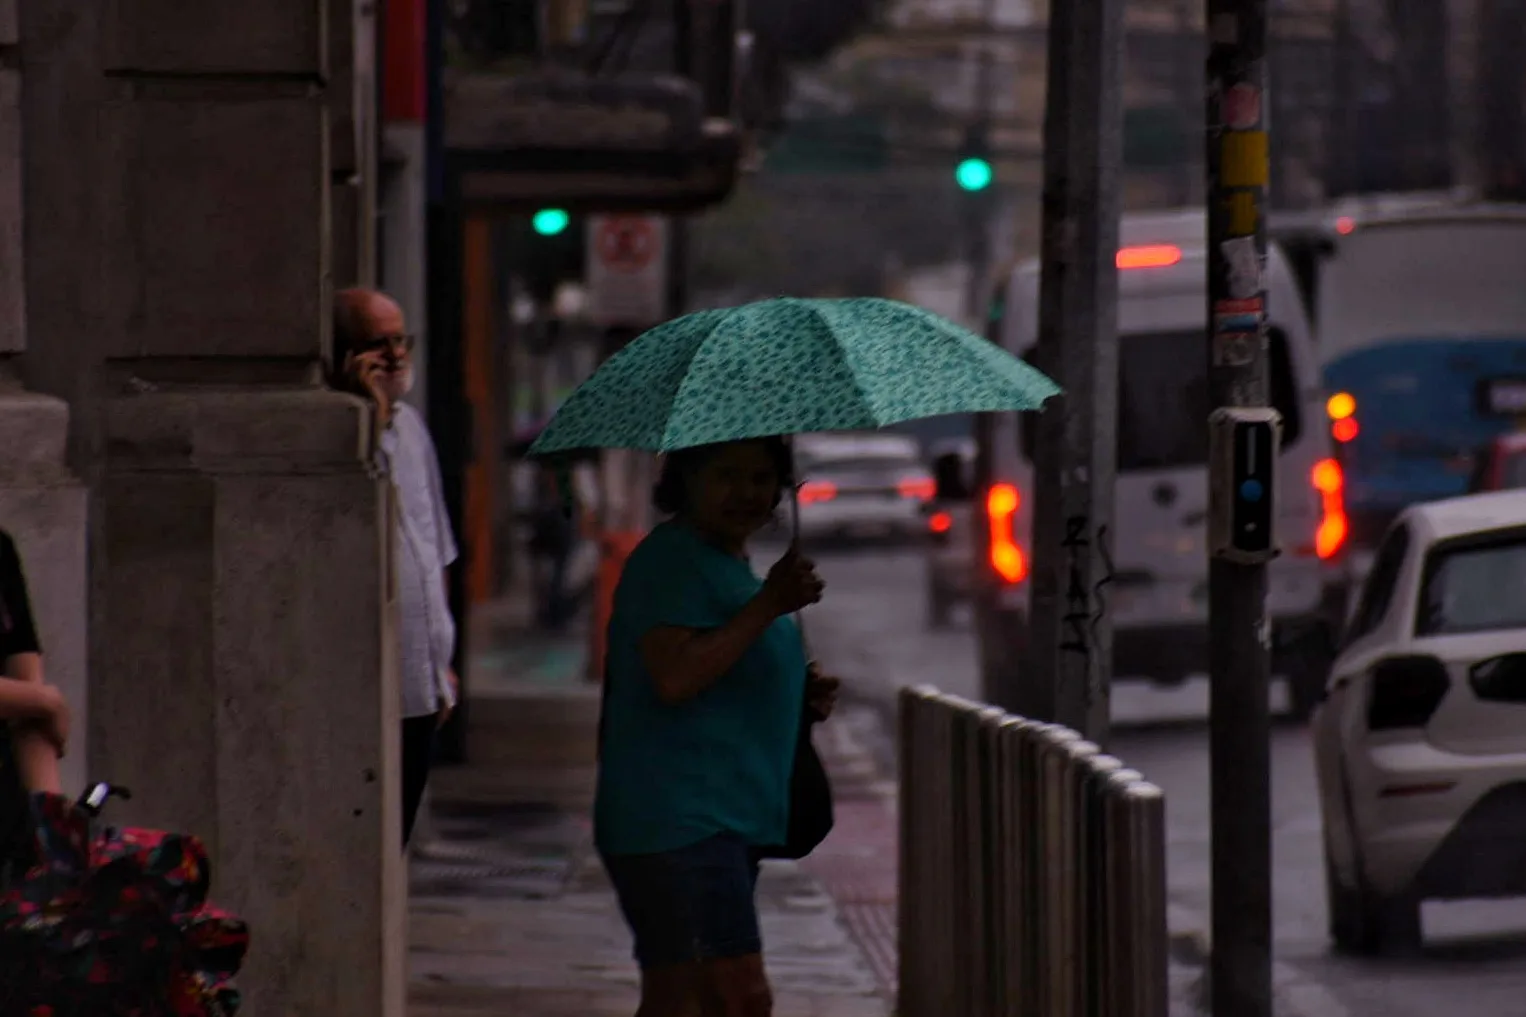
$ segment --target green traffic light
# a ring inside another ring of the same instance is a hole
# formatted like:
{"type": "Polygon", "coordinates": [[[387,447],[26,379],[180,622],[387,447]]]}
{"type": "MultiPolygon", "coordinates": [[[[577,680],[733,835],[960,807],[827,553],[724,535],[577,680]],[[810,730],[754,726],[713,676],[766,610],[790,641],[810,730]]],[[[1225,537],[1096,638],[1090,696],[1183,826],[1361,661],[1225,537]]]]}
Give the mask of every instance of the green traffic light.
{"type": "Polygon", "coordinates": [[[956,180],[961,188],[966,191],[980,191],[990,186],[994,179],[994,171],[992,166],[987,160],[976,157],[969,157],[960,162],[955,171],[956,180]]]}
{"type": "Polygon", "coordinates": [[[566,230],[570,222],[570,215],[564,210],[555,208],[538,210],[533,217],[532,224],[536,233],[543,236],[553,236],[561,233],[566,230]]]}

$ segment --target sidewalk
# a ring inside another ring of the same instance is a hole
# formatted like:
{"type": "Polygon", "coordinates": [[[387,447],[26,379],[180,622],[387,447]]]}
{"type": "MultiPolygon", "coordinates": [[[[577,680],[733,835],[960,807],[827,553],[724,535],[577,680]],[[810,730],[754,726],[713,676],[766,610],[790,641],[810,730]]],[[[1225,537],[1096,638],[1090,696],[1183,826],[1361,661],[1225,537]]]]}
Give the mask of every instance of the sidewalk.
{"type": "MultiPolygon", "coordinates": [[[[439,770],[431,791],[433,813],[410,863],[410,1017],[483,1017],[491,1013],[533,1017],[633,1017],[639,980],[614,895],[591,848],[588,808],[591,801],[598,689],[584,681],[582,635],[551,638],[527,632],[513,605],[501,605],[474,620],[468,765],[439,770]]],[[[776,998],[775,1017],[891,1017],[896,965],[896,788],[883,763],[889,736],[877,706],[844,702],[833,720],[817,730],[817,746],[833,780],[837,822],[829,839],[804,863],[766,863],[758,893],[767,962],[776,998]]],[[[1197,1014],[1201,971],[1189,957],[1172,957],[1172,1017],[1197,1014]]]]}
{"type": "MultiPolygon", "coordinates": [[[[638,976],[613,893],[591,848],[587,810],[593,784],[593,733],[598,703],[597,688],[584,683],[582,637],[550,638],[526,633],[510,604],[475,620],[468,765],[441,770],[434,782],[429,839],[417,846],[410,864],[410,1017],[474,1017],[510,1013],[524,1017],[631,1017],[636,1011],[638,976]]],[[[888,1017],[893,969],[894,829],[867,753],[824,729],[818,743],[841,798],[837,830],[807,865],[767,863],[759,885],[759,904],[777,1017],[888,1017]]]]}

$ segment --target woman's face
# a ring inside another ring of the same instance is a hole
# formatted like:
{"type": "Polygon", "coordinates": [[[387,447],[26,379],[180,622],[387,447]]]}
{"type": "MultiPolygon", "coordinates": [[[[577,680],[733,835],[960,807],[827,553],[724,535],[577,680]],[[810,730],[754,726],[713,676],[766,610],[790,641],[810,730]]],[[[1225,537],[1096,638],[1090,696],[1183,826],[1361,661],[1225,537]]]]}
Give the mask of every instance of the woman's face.
{"type": "Polygon", "coordinates": [[[720,446],[703,460],[689,479],[686,493],[692,522],[703,529],[732,541],[744,541],[771,521],[782,481],[774,456],[763,441],[741,441],[720,446]]]}

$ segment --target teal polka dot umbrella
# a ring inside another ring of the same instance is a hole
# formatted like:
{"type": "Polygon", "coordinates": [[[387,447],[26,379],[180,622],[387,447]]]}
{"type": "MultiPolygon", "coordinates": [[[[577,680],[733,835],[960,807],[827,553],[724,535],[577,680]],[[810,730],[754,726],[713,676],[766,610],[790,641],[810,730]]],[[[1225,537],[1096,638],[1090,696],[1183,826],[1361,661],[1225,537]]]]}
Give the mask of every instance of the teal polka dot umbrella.
{"type": "Polygon", "coordinates": [[[872,429],[914,419],[961,413],[1037,410],[1061,390],[1048,377],[988,341],[928,311],[882,298],[822,299],[775,298],[738,307],[692,313],[649,330],[611,358],[569,396],[528,451],[542,457],[594,448],[625,448],[660,452],[741,439],[813,432],[872,429]]]}

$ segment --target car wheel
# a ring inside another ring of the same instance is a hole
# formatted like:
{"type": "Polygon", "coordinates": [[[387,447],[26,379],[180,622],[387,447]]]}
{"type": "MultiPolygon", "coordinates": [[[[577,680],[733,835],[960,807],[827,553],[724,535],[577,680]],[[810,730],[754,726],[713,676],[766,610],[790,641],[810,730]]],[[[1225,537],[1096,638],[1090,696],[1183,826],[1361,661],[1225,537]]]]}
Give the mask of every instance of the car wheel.
{"type": "Polygon", "coordinates": [[[1310,639],[1288,658],[1286,672],[1290,717],[1300,723],[1307,723],[1325,697],[1326,684],[1334,661],[1326,640],[1316,637],[1310,639]]]}
{"type": "Polygon", "coordinates": [[[1358,956],[1399,955],[1417,952],[1423,941],[1419,898],[1409,894],[1382,898],[1368,890],[1343,886],[1338,880],[1327,846],[1324,853],[1330,937],[1337,951],[1358,956]]]}
{"type": "Polygon", "coordinates": [[[1331,940],[1337,951],[1355,955],[1368,955],[1376,950],[1376,942],[1363,907],[1360,891],[1343,886],[1336,875],[1327,845],[1324,851],[1324,861],[1327,895],[1328,929],[1331,940]]]}

